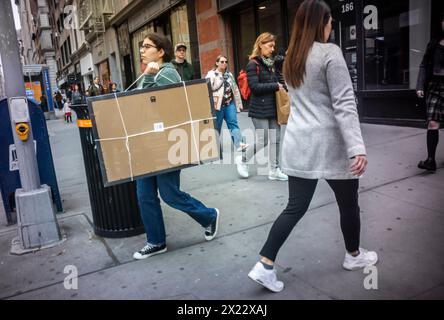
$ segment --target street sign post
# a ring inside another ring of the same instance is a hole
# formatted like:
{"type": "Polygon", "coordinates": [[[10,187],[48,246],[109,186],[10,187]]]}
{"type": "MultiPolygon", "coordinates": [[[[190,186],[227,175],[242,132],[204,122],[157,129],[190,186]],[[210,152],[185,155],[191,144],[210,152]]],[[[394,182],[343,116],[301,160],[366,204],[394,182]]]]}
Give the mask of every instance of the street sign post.
{"type": "Polygon", "coordinates": [[[17,190],[15,194],[19,235],[18,239],[14,239],[11,254],[22,254],[34,251],[57,244],[61,239],[60,231],[55,214],[51,196],[51,189],[46,185],[41,185],[36,156],[28,102],[26,98],[25,87],[20,59],[12,9],[10,1],[0,1],[0,12],[4,13],[0,23],[0,29],[2,33],[0,40],[0,54],[3,61],[9,61],[3,65],[5,80],[5,91],[9,104],[9,110],[17,157],[22,188],[17,190]]]}

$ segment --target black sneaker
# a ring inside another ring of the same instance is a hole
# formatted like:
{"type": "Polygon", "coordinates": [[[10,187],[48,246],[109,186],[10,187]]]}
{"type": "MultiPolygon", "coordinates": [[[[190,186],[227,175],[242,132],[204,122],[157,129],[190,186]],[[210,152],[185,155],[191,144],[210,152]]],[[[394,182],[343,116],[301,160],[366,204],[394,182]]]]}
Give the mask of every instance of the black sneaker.
{"type": "Polygon", "coordinates": [[[436,161],[434,160],[428,159],[424,161],[420,161],[418,165],[418,168],[423,169],[430,171],[436,171],[436,161]]]}
{"type": "Polygon", "coordinates": [[[214,209],[216,210],[216,218],[214,222],[208,227],[205,230],[205,237],[206,241],[210,241],[213,240],[216,236],[218,231],[218,227],[219,221],[220,213],[218,209],[214,209]]]}
{"type": "Polygon", "coordinates": [[[133,258],[137,260],[140,260],[145,259],[152,256],[166,252],[167,250],[166,244],[164,244],[160,246],[156,246],[149,244],[146,245],[146,246],[139,251],[135,253],[134,252],[133,258]]]}

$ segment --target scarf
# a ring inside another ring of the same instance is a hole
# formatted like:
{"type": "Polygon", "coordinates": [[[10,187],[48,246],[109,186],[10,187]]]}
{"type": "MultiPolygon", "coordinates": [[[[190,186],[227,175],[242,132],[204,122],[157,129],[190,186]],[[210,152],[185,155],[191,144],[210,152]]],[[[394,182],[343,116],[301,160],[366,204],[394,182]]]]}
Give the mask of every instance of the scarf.
{"type": "Polygon", "coordinates": [[[273,58],[268,58],[261,56],[261,58],[264,63],[268,68],[272,69],[274,66],[275,62],[273,58]]]}

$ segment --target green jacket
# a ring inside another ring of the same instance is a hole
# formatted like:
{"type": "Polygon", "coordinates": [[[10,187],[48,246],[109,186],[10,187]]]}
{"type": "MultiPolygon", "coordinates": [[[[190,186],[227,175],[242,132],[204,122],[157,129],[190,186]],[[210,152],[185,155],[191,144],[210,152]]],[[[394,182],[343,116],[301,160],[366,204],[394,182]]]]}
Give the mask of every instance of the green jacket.
{"type": "Polygon", "coordinates": [[[160,71],[155,75],[145,75],[142,82],[140,86],[141,88],[156,87],[180,82],[181,80],[180,76],[174,67],[172,63],[165,63],[160,66],[160,71]]]}
{"type": "Polygon", "coordinates": [[[102,85],[100,83],[98,89],[93,83],[89,88],[88,90],[90,97],[97,96],[104,94],[104,89],[102,85]]]}
{"type": "Polygon", "coordinates": [[[179,63],[174,60],[170,63],[172,63],[181,77],[182,80],[184,81],[188,81],[193,80],[195,76],[194,74],[194,70],[191,64],[189,63],[185,60],[184,63],[179,63]]]}

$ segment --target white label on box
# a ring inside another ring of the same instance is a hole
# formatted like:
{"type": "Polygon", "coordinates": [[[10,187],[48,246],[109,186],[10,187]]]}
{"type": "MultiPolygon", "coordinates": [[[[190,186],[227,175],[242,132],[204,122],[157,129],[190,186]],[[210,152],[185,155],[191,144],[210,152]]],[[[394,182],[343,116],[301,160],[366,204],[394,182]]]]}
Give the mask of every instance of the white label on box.
{"type": "MultiPolygon", "coordinates": [[[[9,146],[9,167],[11,172],[13,171],[17,171],[19,170],[19,166],[17,154],[15,145],[14,144],[9,146]]],[[[37,154],[37,144],[35,140],[34,143],[35,151],[37,154]]]]}
{"type": "Polygon", "coordinates": [[[157,132],[163,132],[165,131],[164,127],[164,123],[155,123],[154,126],[154,131],[157,132]]]}

